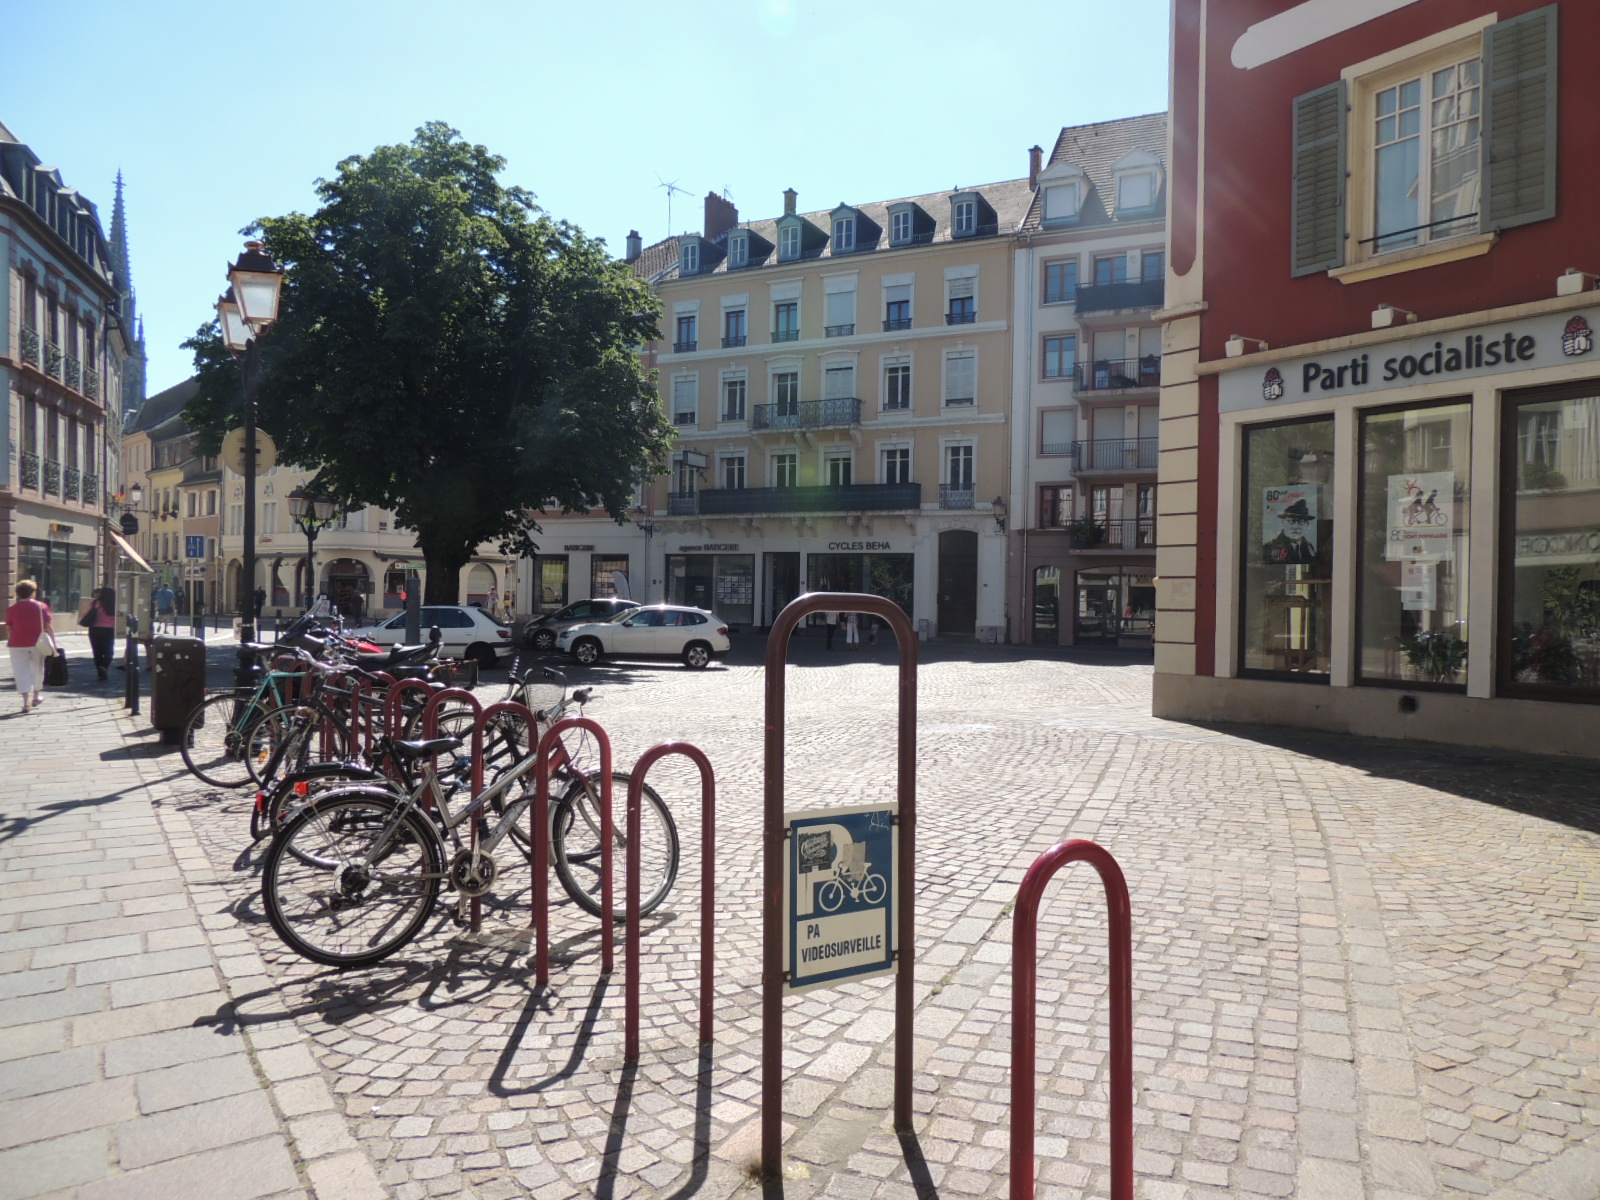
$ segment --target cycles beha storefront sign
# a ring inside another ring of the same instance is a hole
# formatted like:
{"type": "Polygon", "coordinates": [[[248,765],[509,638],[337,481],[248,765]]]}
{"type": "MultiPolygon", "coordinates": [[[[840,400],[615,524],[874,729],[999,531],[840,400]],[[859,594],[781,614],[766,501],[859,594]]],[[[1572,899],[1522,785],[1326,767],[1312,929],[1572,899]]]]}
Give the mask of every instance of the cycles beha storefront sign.
{"type": "Polygon", "coordinates": [[[1500,326],[1409,339],[1344,356],[1323,355],[1226,372],[1219,377],[1219,409],[1225,412],[1251,409],[1282,402],[1368,393],[1440,379],[1478,377],[1513,370],[1552,366],[1588,355],[1594,349],[1594,325],[1600,313],[1556,313],[1500,326]]]}

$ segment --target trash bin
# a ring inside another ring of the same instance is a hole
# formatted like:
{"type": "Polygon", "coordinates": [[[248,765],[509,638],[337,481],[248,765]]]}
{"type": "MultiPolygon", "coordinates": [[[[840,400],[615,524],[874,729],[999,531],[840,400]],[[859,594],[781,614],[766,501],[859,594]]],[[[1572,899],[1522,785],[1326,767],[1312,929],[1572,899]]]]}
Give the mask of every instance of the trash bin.
{"type": "Polygon", "coordinates": [[[151,642],[150,653],[151,686],[150,709],[151,724],[161,733],[163,744],[175,744],[180,737],[190,714],[205,698],[206,654],[204,642],[198,638],[182,636],[158,636],[151,642]]]}

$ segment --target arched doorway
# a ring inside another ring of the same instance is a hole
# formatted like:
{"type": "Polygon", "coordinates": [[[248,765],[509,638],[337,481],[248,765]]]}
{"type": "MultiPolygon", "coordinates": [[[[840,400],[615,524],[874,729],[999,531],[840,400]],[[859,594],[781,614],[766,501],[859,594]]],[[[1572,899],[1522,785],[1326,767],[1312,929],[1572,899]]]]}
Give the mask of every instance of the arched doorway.
{"type": "Polygon", "coordinates": [[[366,619],[372,592],[371,574],[366,564],[354,559],[340,558],[328,562],[323,569],[324,590],[336,609],[349,620],[361,622],[366,619]]]}
{"type": "Polygon", "coordinates": [[[975,632],[977,582],[978,534],[970,530],[948,530],[939,533],[938,546],[937,632],[939,636],[973,636],[975,632]]]}
{"type": "Polygon", "coordinates": [[[466,590],[468,604],[476,605],[487,611],[494,611],[498,592],[495,571],[485,563],[474,563],[468,569],[466,590]]]}

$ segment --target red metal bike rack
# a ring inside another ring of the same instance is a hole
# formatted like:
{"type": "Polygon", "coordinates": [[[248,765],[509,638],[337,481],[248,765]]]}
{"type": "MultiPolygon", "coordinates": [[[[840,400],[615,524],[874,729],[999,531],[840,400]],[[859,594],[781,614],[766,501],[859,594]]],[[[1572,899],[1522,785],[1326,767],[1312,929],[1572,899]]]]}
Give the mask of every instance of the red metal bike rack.
{"type": "Polygon", "coordinates": [[[387,736],[398,738],[402,732],[400,700],[406,691],[420,691],[431,695],[433,688],[427,681],[415,678],[407,678],[395,682],[389,689],[385,700],[384,721],[387,736]]]}
{"type": "Polygon", "coordinates": [[[614,969],[613,893],[612,750],[609,737],[598,723],[587,717],[566,717],[550,726],[541,738],[537,750],[535,802],[531,819],[530,839],[534,849],[532,904],[536,929],[536,987],[548,985],[549,963],[549,898],[548,881],[551,834],[549,803],[552,748],[561,744],[558,735],[569,729],[584,729],[595,735],[600,756],[602,910],[601,921],[602,971],[608,974],[614,969]]]}
{"type": "Polygon", "coordinates": [[[765,708],[763,857],[764,895],[763,952],[761,1138],[763,1171],[771,1178],[780,1172],[782,1129],[783,909],[786,680],[786,653],[794,629],[807,614],[823,611],[854,612],[880,616],[895,634],[899,653],[897,745],[897,793],[899,816],[897,875],[906,901],[898,905],[895,945],[899,959],[895,985],[894,1078],[894,1125],[899,1131],[911,1131],[914,998],[915,912],[917,640],[909,619],[894,600],[870,593],[806,593],[791,601],[773,621],[767,642],[765,708]]]}
{"type": "Polygon", "coordinates": [[[656,745],[638,759],[631,774],[627,805],[626,893],[625,1018],[625,1063],[635,1063],[639,1057],[641,917],[640,892],[643,785],[646,773],[658,760],[673,755],[683,755],[697,765],[701,778],[702,840],[700,1001],[699,1006],[699,1041],[702,1046],[712,1041],[712,978],[714,966],[713,928],[714,918],[715,779],[709,759],[698,747],[684,741],[656,745]]]}
{"type": "MultiPolygon", "coordinates": [[[[433,692],[423,709],[422,726],[424,737],[430,739],[438,737],[438,712],[447,701],[463,701],[474,711],[474,723],[470,741],[472,765],[471,794],[475,796],[483,790],[483,706],[473,693],[465,689],[452,687],[433,692]]],[[[472,897],[470,908],[470,930],[476,934],[481,924],[481,897],[472,897]]],[[[469,835],[469,848],[475,855],[478,845],[479,821],[475,819],[470,822],[469,835]]]]}
{"type": "Polygon", "coordinates": [[[374,672],[369,675],[358,678],[352,689],[352,736],[356,743],[353,749],[370,755],[377,739],[374,735],[374,712],[375,702],[370,699],[380,686],[386,691],[395,685],[396,680],[386,672],[374,672]]]}
{"type": "Polygon", "coordinates": [[[1073,862],[1086,861],[1099,873],[1106,896],[1109,920],[1110,1000],[1110,1060],[1111,1200],[1133,1200],[1133,1098],[1131,909],[1126,880],[1113,855],[1094,842],[1077,839],[1058,844],[1040,855],[1027,872],[1019,888],[1013,927],[1013,1014],[1011,1082],[1010,1200],[1032,1200],[1035,1192],[1034,1140],[1036,1107],[1036,1015],[1038,912],[1044,888],[1060,867],[1073,862]]]}

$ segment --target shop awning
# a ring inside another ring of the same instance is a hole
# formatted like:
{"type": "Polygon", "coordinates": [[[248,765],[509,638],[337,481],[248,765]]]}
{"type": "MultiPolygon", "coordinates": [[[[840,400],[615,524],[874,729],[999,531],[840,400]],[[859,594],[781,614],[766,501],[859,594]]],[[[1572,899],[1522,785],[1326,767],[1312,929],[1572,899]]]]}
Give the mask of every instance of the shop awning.
{"type": "Polygon", "coordinates": [[[125,537],[113,530],[108,530],[109,535],[124,555],[131,559],[140,569],[146,572],[152,572],[153,568],[144,560],[125,537]]]}

